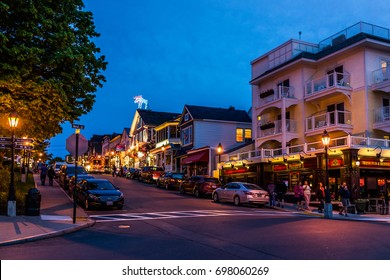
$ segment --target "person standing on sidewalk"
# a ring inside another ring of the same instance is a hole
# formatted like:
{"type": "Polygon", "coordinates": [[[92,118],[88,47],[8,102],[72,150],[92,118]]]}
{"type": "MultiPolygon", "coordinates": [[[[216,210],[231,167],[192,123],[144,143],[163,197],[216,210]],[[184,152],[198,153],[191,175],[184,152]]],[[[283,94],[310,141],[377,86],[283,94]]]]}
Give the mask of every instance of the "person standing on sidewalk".
{"type": "Polygon", "coordinates": [[[342,206],[340,213],[339,211],[339,215],[343,215],[343,212],[345,212],[345,216],[348,216],[347,211],[348,211],[348,207],[350,204],[350,192],[348,189],[347,183],[344,181],[341,187],[340,186],[339,194],[341,198],[343,207],[342,206]]]}
{"type": "Polygon", "coordinates": [[[53,182],[55,175],[55,171],[53,167],[53,165],[51,165],[48,171],[49,182],[49,186],[53,186],[53,182]]]}
{"type": "Polygon", "coordinates": [[[275,185],[271,180],[267,187],[267,190],[269,194],[269,206],[275,206],[275,185]]]}
{"type": "Polygon", "coordinates": [[[323,212],[324,207],[325,191],[324,187],[322,183],[323,182],[319,182],[318,184],[318,188],[316,192],[316,197],[319,201],[320,203],[318,208],[318,212],[321,213],[323,212]]]}
{"type": "Polygon", "coordinates": [[[311,189],[307,181],[304,181],[304,185],[301,187],[303,187],[304,195],[305,207],[308,211],[310,209],[309,207],[311,196],[311,189]]]}
{"type": "Polygon", "coordinates": [[[48,169],[47,168],[45,163],[44,162],[41,166],[40,171],[40,175],[41,185],[44,186],[45,184],[45,182],[47,174],[48,169]]]}
{"type": "Polygon", "coordinates": [[[276,205],[284,209],[284,198],[287,191],[287,187],[285,183],[284,183],[282,179],[279,179],[279,180],[276,186],[277,198],[278,204],[276,205]]]}
{"type": "Polygon", "coordinates": [[[298,182],[296,186],[294,188],[294,197],[296,200],[297,205],[297,209],[298,211],[302,210],[302,204],[304,192],[303,193],[303,188],[301,182],[298,182]]]}

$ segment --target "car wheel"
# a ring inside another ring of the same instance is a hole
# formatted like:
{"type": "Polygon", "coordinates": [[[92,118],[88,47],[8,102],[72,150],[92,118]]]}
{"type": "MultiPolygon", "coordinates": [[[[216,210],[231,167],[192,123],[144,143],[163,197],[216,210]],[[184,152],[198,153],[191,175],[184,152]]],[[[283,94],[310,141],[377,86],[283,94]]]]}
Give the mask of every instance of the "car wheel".
{"type": "Polygon", "coordinates": [[[194,191],[194,195],[197,199],[198,198],[200,197],[200,193],[198,188],[195,188],[194,191]]]}
{"type": "Polygon", "coordinates": [[[118,210],[122,210],[124,205],[122,204],[123,205],[118,205],[117,208],[118,210]]]}
{"type": "Polygon", "coordinates": [[[213,201],[215,202],[219,202],[219,198],[217,193],[214,193],[213,197],[213,201]]]}
{"type": "Polygon", "coordinates": [[[239,196],[235,196],[234,199],[234,205],[239,206],[240,204],[240,200],[239,196]]]}
{"type": "Polygon", "coordinates": [[[165,189],[168,190],[170,189],[169,184],[170,183],[166,183],[165,185],[165,189]]]}

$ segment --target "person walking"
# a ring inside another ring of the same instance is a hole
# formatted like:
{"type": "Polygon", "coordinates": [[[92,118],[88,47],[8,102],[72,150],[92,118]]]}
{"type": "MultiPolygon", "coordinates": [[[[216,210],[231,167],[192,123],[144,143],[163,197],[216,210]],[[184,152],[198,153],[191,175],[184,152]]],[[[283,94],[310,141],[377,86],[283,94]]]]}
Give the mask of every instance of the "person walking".
{"type": "Polygon", "coordinates": [[[325,190],[323,185],[322,182],[319,182],[318,184],[318,188],[316,192],[316,197],[319,201],[320,203],[318,208],[318,212],[321,213],[323,213],[324,208],[325,190]]]}
{"type": "Polygon", "coordinates": [[[287,191],[287,187],[285,183],[280,179],[277,184],[276,187],[277,198],[278,204],[276,205],[284,209],[284,198],[287,191]]]}
{"type": "Polygon", "coordinates": [[[40,171],[40,175],[41,185],[44,186],[45,184],[45,182],[48,170],[46,166],[47,165],[43,163],[41,166],[40,171]]]}
{"type": "Polygon", "coordinates": [[[268,184],[267,189],[267,190],[269,194],[269,206],[275,206],[275,185],[272,181],[268,184]]]}
{"type": "Polygon", "coordinates": [[[339,215],[343,215],[343,212],[345,212],[345,216],[348,216],[347,211],[348,211],[348,207],[350,204],[350,192],[348,189],[347,183],[344,181],[341,187],[340,186],[339,194],[341,198],[343,207],[342,206],[340,213],[339,211],[339,215]]]}
{"type": "Polygon", "coordinates": [[[311,209],[309,207],[311,196],[311,188],[306,180],[305,182],[304,180],[304,185],[301,187],[303,187],[304,195],[305,209],[307,210],[311,209]]]}
{"type": "Polygon", "coordinates": [[[297,209],[298,211],[302,210],[302,203],[304,194],[303,189],[301,182],[297,182],[299,183],[294,187],[294,197],[296,200],[297,205],[297,209]]]}
{"type": "Polygon", "coordinates": [[[55,175],[55,171],[53,167],[53,166],[52,164],[48,170],[48,174],[47,172],[49,180],[49,186],[53,186],[53,182],[55,175]]]}

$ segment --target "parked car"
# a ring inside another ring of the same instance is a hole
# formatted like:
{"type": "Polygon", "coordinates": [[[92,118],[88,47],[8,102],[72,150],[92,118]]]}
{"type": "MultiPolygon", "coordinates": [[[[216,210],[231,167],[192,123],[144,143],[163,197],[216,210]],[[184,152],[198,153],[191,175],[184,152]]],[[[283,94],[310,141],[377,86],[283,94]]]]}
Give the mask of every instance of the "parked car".
{"type": "Polygon", "coordinates": [[[115,207],[118,209],[122,209],[124,205],[124,198],[123,193],[108,180],[104,179],[83,179],[76,186],[75,193],[75,197],[76,203],[80,204],[87,210],[93,208],[111,207],[115,207]]]}
{"type": "Polygon", "coordinates": [[[153,166],[144,166],[141,170],[139,178],[140,181],[144,181],[149,183],[156,182],[156,181],[159,177],[163,175],[164,171],[164,169],[163,167],[153,166]]]}
{"type": "Polygon", "coordinates": [[[162,186],[166,188],[167,190],[170,189],[176,189],[178,190],[180,185],[185,179],[186,177],[184,173],[166,172],[162,176],[157,179],[157,185],[158,187],[162,186]]]}
{"type": "Polygon", "coordinates": [[[55,162],[53,166],[54,166],[55,174],[55,178],[58,178],[59,173],[61,168],[64,164],[68,164],[65,162],[55,162]]]}
{"type": "MultiPolygon", "coordinates": [[[[63,189],[68,190],[69,186],[69,181],[71,177],[75,175],[75,171],[76,169],[75,164],[66,164],[62,165],[58,175],[58,179],[59,184],[63,189]]],[[[87,175],[87,172],[83,166],[78,165],[77,168],[77,174],[80,175],[84,174],[87,175]]]]}
{"type": "Polygon", "coordinates": [[[180,184],[179,189],[180,193],[184,194],[185,193],[189,193],[194,194],[195,197],[200,197],[206,195],[211,195],[215,189],[216,189],[222,185],[218,179],[218,178],[213,177],[205,175],[195,175],[185,180],[180,184]]]}
{"type": "MultiPolygon", "coordinates": [[[[70,197],[73,197],[73,189],[76,187],[75,176],[72,176],[69,180],[68,193],[70,197]]],[[[87,174],[78,174],[77,177],[77,183],[84,179],[94,179],[95,177],[91,175],[87,174]]]]}
{"type": "Polygon", "coordinates": [[[215,202],[223,201],[232,202],[236,205],[239,205],[243,203],[254,204],[258,204],[259,206],[263,206],[269,202],[269,197],[268,192],[259,186],[254,184],[242,182],[231,182],[217,189],[213,192],[212,197],[215,202]]]}
{"type": "Polygon", "coordinates": [[[140,173],[140,169],[136,168],[130,168],[127,172],[125,176],[125,178],[130,179],[137,180],[139,177],[140,173]]]}

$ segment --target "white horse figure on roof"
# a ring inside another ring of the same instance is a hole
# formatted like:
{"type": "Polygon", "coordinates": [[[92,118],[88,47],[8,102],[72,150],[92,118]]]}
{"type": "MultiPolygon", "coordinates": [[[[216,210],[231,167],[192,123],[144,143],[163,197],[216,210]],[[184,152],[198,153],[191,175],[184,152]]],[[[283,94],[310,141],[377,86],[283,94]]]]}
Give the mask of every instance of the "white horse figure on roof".
{"type": "Polygon", "coordinates": [[[143,95],[137,95],[139,96],[134,96],[133,99],[134,99],[134,103],[138,104],[138,109],[142,109],[142,105],[144,104],[145,105],[145,109],[147,109],[148,102],[149,101],[145,99],[141,96],[143,95]]]}

